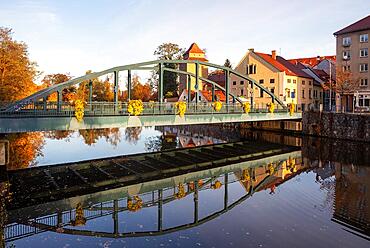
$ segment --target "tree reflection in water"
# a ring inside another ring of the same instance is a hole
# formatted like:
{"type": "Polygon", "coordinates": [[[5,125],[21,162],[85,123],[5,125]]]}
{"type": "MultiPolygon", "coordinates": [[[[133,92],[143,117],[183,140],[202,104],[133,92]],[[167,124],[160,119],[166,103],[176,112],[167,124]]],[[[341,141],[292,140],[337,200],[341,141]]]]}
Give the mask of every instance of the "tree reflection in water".
{"type": "Polygon", "coordinates": [[[91,129],[79,130],[78,132],[79,134],[83,139],[85,143],[86,144],[90,146],[96,143],[99,139],[104,138],[105,138],[106,142],[107,142],[115,147],[119,144],[121,140],[120,136],[121,136],[119,128],[105,128],[103,129],[91,129]]]}
{"type": "Polygon", "coordinates": [[[127,127],[125,130],[125,139],[128,143],[136,145],[140,137],[142,131],[142,127],[127,127]]]}
{"type": "Polygon", "coordinates": [[[32,132],[28,133],[6,134],[1,138],[9,141],[9,156],[11,159],[7,165],[7,169],[9,170],[22,169],[38,165],[37,164],[36,159],[39,156],[43,156],[42,149],[45,143],[44,138],[44,134],[40,132],[32,132]]]}

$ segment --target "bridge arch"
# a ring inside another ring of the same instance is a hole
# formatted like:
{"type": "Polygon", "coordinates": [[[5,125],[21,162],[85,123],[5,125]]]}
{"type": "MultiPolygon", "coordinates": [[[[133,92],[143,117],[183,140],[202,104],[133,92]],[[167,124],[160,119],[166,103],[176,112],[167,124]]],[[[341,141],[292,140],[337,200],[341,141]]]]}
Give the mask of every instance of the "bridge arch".
{"type": "Polygon", "coordinates": [[[253,79],[246,75],[244,75],[230,68],[223,66],[207,62],[195,60],[156,60],[145,62],[114,67],[98,72],[96,72],[72,79],[63,83],[51,86],[41,90],[27,97],[9,105],[4,110],[8,112],[15,111],[29,104],[35,103],[42,99],[45,103],[47,96],[56,92],[58,93],[58,107],[61,102],[61,95],[64,88],[79,84],[85,81],[90,81],[95,78],[113,73],[114,75],[114,102],[118,102],[118,81],[119,73],[123,71],[127,71],[128,81],[128,99],[130,99],[131,77],[131,70],[156,70],[159,72],[158,99],[161,104],[164,100],[163,89],[163,72],[166,71],[187,75],[195,78],[198,85],[199,81],[203,81],[212,85],[212,98],[214,101],[214,89],[217,88],[225,92],[226,98],[226,104],[228,104],[230,96],[234,102],[236,101],[241,102],[241,100],[236,96],[229,92],[229,75],[233,74],[251,83],[252,90],[251,101],[251,106],[253,106],[254,100],[253,93],[254,95],[253,87],[256,87],[270,96],[273,103],[276,101],[283,109],[287,109],[285,105],[279,98],[266,88],[253,79]],[[197,69],[201,65],[225,71],[225,89],[213,81],[199,76],[198,69],[195,74],[193,73],[179,70],[166,67],[166,64],[195,64],[197,69]]]}

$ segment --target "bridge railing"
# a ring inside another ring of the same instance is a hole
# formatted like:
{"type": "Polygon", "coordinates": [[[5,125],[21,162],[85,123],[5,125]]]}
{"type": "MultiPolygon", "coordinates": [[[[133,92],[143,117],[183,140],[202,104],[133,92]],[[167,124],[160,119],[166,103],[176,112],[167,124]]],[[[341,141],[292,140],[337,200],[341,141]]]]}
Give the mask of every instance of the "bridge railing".
{"type": "MultiPolygon", "coordinates": [[[[37,102],[21,106],[14,111],[7,112],[2,110],[0,113],[0,117],[48,117],[52,116],[59,117],[73,117],[75,112],[74,107],[70,102],[62,102],[58,104],[57,102],[37,102]]],[[[120,102],[116,103],[112,102],[89,102],[85,105],[84,112],[84,116],[128,116],[129,114],[127,110],[128,104],[127,102],[120,102]]],[[[213,103],[207,102],[194,103],[187,103],[187,107],[185,115],[208,114],[221,114],[244,113],[243,107],[239,102],[227,104],[223,103],[221,108],[218,112],[213,108],[213,103]]],[[[148,102],[143,103],[144,107],[142,115],[177,115],[177,110],[175,106],[175,102],[156,103],[148,102]]],[[[266,104],[254,104],[251,108],[250,113],[268,113],[268,108],[266,104]]],[[[286,113],[288,111],[277,104],[274,112],[282,112],[286,113]]],[[[5,105],[0,105],[0,111],[2,106],[7,106],[5,105]]]]}

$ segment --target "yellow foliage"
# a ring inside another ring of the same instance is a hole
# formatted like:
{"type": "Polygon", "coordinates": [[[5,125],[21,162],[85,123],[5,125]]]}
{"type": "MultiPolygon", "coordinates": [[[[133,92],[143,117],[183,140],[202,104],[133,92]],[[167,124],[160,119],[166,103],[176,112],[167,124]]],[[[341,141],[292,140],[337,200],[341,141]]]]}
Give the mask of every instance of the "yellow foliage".
{"type": "Polygon", "coordinates": [[[218,112],[221,110],[222,106],[222,102],[218,101],[217,101],[212,104],[212,105],[215,111],[218,112]]]}
{"type": "Polygon", "coordinates": [[[86,218],[84,216],[84,211],[82,207],[82,204],[80,203],[78,203],[76,209],[76,215],[75,220],[72,221],[72,225],[75,226],[82,226],[86,224],[86,218]]]}
{"type": "Polygon", "coordinates": [[[155,105],[154,101],[152,100],[150,100],[148,105],[149,107],[149,108],[153,109],[155,105]]]}
{"type": "Polygon", "coordinates": [[[178,188],[178,192],[176,194],[175,192],[175,197],[178,199],[180,199],[186,196],[185,189],[184,190],[184,185],[180,183],[177,187],[178,188]]]}
{"type": "Polygon", "coordinates": [[[81,122],[83,120],[84,114],[84,104],[82,100],[76,100],[74,104],[75,110],[75,116],[78,122],[81,122]]]}
{"type": "Polygon", "coordinates": [[[136,116],[140,115],[143,111],[144,107],[143,106],[143,102],[140,100],[130,100],[128,104],[128,106],[127,111],[132,115],[136,116]]]}
{"type": "Polygon", "coordinates": [[[289,112],[291,116],[294,114],[295,109],[295,105],[296,104],[293,103],[289,104],[289,112]]]}
{"type": "Polygon", "coordinates": [[[250,103],[249,102],[245,102],[244,104],[243,102],[243,107],[244,113],[249,113],[251,108],[250,103]]]}
{"type": "Polygon", "coordinates": [[[142,199],[138,196],[134,196],[134,199],[128,198],[127,201],[127,207],[129,211],[134,212],[135,212],[141,209],[142,207],[143,202],[142,199]]]}
{"type": "Polygon", "coordinates": [[[268,110],[270,113],[274,113],[275,108],[275,104],[273,103],[269,103],[267,104],[268,110]]]}
{"type": "Polygon", "coordinates": [[[211,185],[212,189],[217,189],[221,188],[222,184],[218,179],[216,182],[215,180],[215,182],[212,186],[211,185]]]}
{"type": "Polygon", "coordinates": [[[246,168],[245,170],[243,170],[242,174],[241,181],[244,182],[250,181],[250,177],[249,172],[246,168]]]}
{"type": "Polygon", "coordinates": [[[179,114],[180,117],[184,117],[186,110],[187,107],[186,102],[184,102],[180,101],[182,102],[177,102],[175,105],[175,106],[177,110],[176,114],[179,114]]]}
{"type": "Polygon", "coordinates": [[[275,171],[275,167],[274,169],[273,164],[269,164],[268,167],[268,171],[269,175],[273,175],[275,171]]]}

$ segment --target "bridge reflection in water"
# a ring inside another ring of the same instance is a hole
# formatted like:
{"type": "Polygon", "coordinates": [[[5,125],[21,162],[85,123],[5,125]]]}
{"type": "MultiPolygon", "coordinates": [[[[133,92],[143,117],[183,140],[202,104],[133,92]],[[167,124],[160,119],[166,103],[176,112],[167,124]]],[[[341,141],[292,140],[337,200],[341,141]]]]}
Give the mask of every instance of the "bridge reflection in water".
{"type": "Polygon", "coordinates": [[[116,238],[121,237],[135,237],[159,235],[193,227],[209,221],[230,210],[250,197],[256,192],[270,188],[272,193],[277,185],[299,173],[307,169],[303,164],[300,151],[294,151],[268,158],[236,164],[232,164],[224,167],[195,172],[168,178],[136,184],[86,195],[73,197],[53,202],[47,202],[24,208],[13,209],[8,212],[8,223],[5,227],[5,238],[8,242],[32,235],[47,231],[58,232],[66,234],[116,238]],[[155,228],[144,232],[139,228],[130,232],[120,232],[119,212],[138,212],[147,208],[156,208],[156,211],[151,211],[157,219],[155,228]],[[191,221],[171,227],[164,226],[164,212],[165,206],[173,201],[181,201],[188,197],[193,198],[192,215],[191,221]],[[217,196],[223,198],[223,207],[215,212],[203,217],[199,217],[199,210],[200,192],[209,190],[223,192],[217,196]],[[91,221],[108,215],[112,216],[113,233],[96,230],[88,230],[79,227],[87,224],[91,221]],[[239,183],[244,188],[245,192],[239,199],[233,201],[229,200],[229,184],[239,183]]]}

